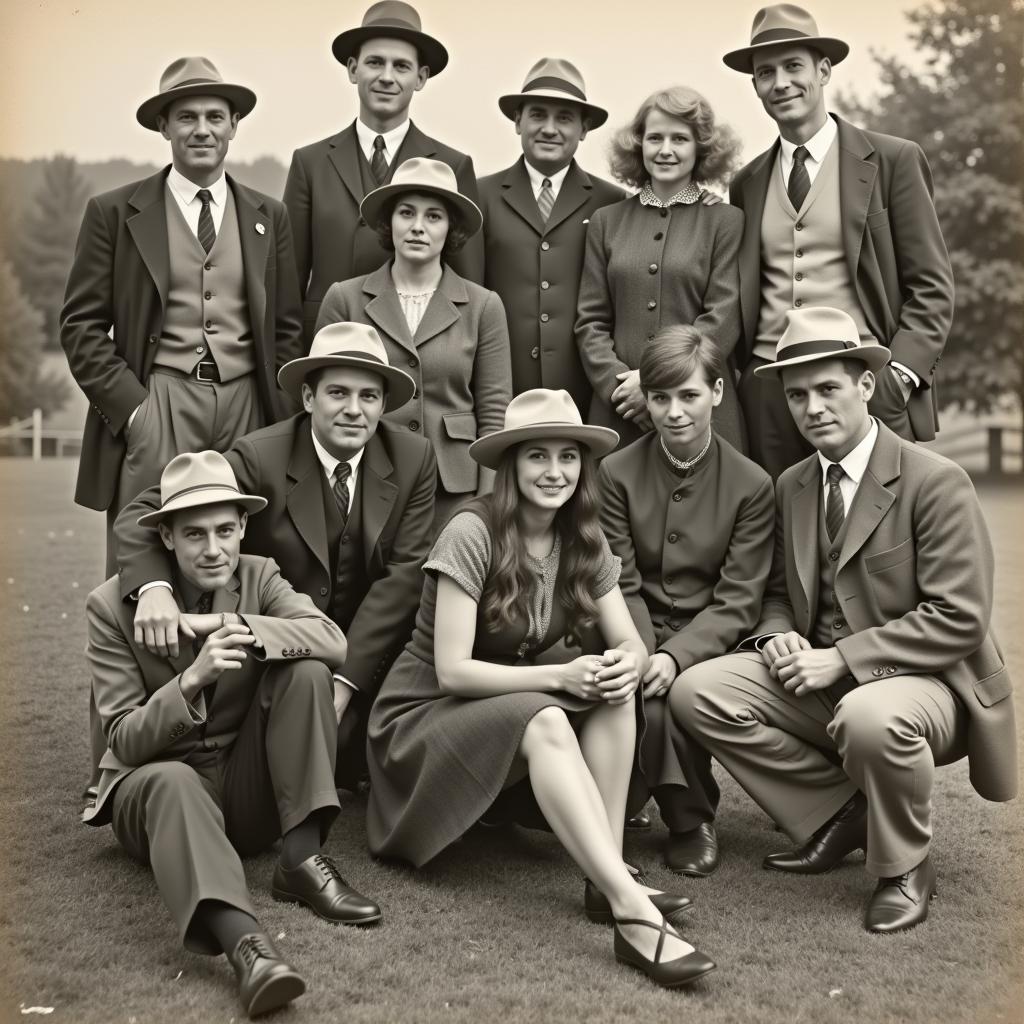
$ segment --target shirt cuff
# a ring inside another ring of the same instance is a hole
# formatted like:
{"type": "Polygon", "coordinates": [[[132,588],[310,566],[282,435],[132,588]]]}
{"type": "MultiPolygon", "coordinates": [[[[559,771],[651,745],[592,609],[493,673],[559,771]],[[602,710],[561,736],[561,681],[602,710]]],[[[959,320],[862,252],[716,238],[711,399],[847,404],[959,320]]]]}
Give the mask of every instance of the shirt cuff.
{"type": "Polygon", "coordinates": [[[174,591],[169,581],[157,580],[146,583],[140,586],[135,593],[131,595],[137,602],[146,591],[160,587],[174,591]]]}
{"type": "Polygon", "coordinates": [[[890,364],[893,368],[901,371],[910,377],[914,384],[915,388],[919,388],[921,384],[919,376],[911,369],[905,365],[895,360],[891,360],[890,364]]]}
{"type": "Polygon", "coordinates": [[[344,676],[337,672],[332,675],[335,682],[345,685],[356,693],[360,693],[360,688],[344,676]]]}

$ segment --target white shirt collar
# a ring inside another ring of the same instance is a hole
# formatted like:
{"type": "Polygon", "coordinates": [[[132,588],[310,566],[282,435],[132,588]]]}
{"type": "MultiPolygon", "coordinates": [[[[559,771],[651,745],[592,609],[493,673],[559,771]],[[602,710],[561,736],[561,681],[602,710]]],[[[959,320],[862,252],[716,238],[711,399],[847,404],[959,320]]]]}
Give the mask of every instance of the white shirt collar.
{"type": "Polygon", "coordinates": [[[550,181],[553,195],[557,198],[561,187],[571,166],[571,162],[561,170],[553,174],[545,174],[537,170],[524,158],[526,169],[535,198],[539,197],[545,177],[550,181]]]}
{"type": "Polygon", "coordinates": [[[358,117],[355,123],[357,137],[361,150],[368,161],[372,160],[374,139],[381,134],[385,144],[384,156],[390,165],[402,144],[411,126],[411,121],[407,118],[402,124],[387,132],[378,132],[365,125],[358,117]]]}
{"type": "MultiPolygon", "coordinates": [[[[831,116],[827,115],[825,123],[804,145],[808,151],[809,158],[819,164],[823,161],[838,132],[837,124],[831,116]]],[[[798,145],[780,137],[780,142],[784,159],[788,163],[792,162],[794,153],[798,145]]]]}
{"type": "MultiPolygon", "coordinates": [[[[878,436],[878,423],[872,417],[870,429],[863,440],[839,462],[847,476],[853,481],[854,485],[859,485],[867,469],[868,463],[878,436]]],[[[822,474],[823,486],[827,486],[827,469],[833,463],[818,452],[818,456],[822,474]]]]}
{"type": "MultiPolygon", "coordinates": [[[[179,196],[182,202],[186,206],[194,201],[198,192],[202,186],[197,185],[182,174],[172,165],[168,174],[167,182],[169,187],[179,196]]],[[[222,170],[220,177],[208,188],[211,194],[211,200],[214,204],[223,207],[226,201],[227,187],[226,176],[222,170]]]]}
{"type": "MultiPolygon", "coordinates": [[[[329,481],[333,484],[335,470],[341,461],[326,450],[317,437],[315,431],[311,429],[311,435],[314,449],[329,481]]],[[[363,447],[348,460],[351,467],[351,479],[354,481],[365,447],[363,447]]]]}

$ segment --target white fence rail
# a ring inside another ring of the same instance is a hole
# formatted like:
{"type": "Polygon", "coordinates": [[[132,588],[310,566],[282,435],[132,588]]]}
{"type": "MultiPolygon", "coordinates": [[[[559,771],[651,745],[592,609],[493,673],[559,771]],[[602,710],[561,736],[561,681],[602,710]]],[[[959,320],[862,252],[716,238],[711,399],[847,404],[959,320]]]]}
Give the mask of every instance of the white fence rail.
{"type": "Polygon", "coordinates": [[[76,429],[44,428],[42,411],[36,408],[29,417],[19,420],[11,420],[7,426],[0,427],[0,440],[31,441],[31,459],[38,462],[43,456],[44,441],[53,441],[53,454],[58,457],[64,456],[66,446],[73,448],[77,454],[81,440],[81,431],[76,429]]]}

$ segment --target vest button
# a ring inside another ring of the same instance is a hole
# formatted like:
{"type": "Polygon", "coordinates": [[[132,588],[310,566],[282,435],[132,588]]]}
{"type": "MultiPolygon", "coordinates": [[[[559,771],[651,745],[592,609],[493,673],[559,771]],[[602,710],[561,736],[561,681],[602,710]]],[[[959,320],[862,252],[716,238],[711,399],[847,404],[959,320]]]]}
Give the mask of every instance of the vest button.
{"type": "Polygon", "coordinates": [[[327,596],[328,592],[328,587],[324,586],[320,586],[320,592],[321,596],[327,596]]]}
{"type": "Polygon", "coordinates": [[[209,271],[212,269],[212,264],[208,262],[204,264],[204,270],[209,271]]]}
{"type": "Polygon", "coordinates": [[[410,357],[408,360],[408,365],[413,368],[414,368],[418,365],[416,357],[410,357]]]}
{"type": "Polygon", "coordinates": [[[540,317],[541,323],[547,323],[550,319],[549,313],[543,313],[540,317]]]}
{"type": "Polygon", "coordinates": [[[544,291],[550,288],[550,283],[547,280],[541,281],[540,286],[544,291]]]}
{"type": "Polygon", "coordinates": [[[649,265],[649,273],[653,275],[657,273],[658,269],[658,263],[653,263],[649,265]]]}
{"type": "Polygon", "coordinates": [[[419,429],[420,425],[418,420],[412,419],[408,425],[410,430],[415,431],[419,429]]]}
{"type": "Polygon", "coordinates": [[[550,243],[546,240],[541,243],[541,250],[546,252],[546,251],[550,250],[550,243]]]}
{"type": "Polygon", "coordinates": [[[150,344],[155,344],[159,341],[158,336],[154,335],[150,335],[148,340],[150,344]]]}
{"type": "Polygon", "coordinates": [[[649,342],[653,341],[655,337],[655,333],[649,333],[647,337],[647,341],[649,342]]]}
{"type": "Polygon", "coordinates": [[[203,346],[197,346],[195,350],[197,354],[202,354],[206,351],[205,350],[203,346]]]}
{"type": "Polygon", "coordinates": [[[803,250],[801,249],[797,249],[794,255],[798,258],[802,258],[803,256],[803,250]]]}
{"type": "Polygon", "coordinates": [[[670,532],[667,538],[670,543],[675,543],[678,539],[678,534],[675,532],[670,532]]]}
{"type": "Polygon", "coordinates": [[[839,553],[834,551],[829,553],[829,557],[831,561],[838,561],[839,557],[839,553]]]}
{"type": "Polygon", "coordinates": [[[797,272],[795,275],[795,280],[797,281],[801,281],[803,280],[804,276],[802,272],[797,272]]]}
{"type": "Polygon", "coordinates": [[[654,310],[657,306],[657,302],[654,300],[650,300],[647,304],[647,308],[650,310],[654,310]]]}
{"type": "Polygon", "coordinates": [[[213,324],[212,320],[208,319],[205,322],[205,326],[207,329],[212,328],[213,324]]]}
{"type": "Polygon", "coordinates": [[[204,294],[204,299],[208,300],[212,299],[212,292],[208,291],[207,290],[204,294]]]}
{"type": "Polygon", "coordinates": [[[670,576],[666,576],[664,582],[666,586],[670,586],[674,583],[674,578],[670,576]]]}
{"type": "Polygon", "coordinates": [[[795,228],[798,232],[803,230],[803,225],[800,221],[795,224],[795,228]]]}
{"type": "Polygon", "coordinates": [[[794,302],[794,306],[798,308],[803,306],[803,299],[798,298],[794,302]]]}
{"type": "Polygon", "coordinates": [[[660,241],[664,237],[664,233],[658,230],[653,237],[655,241],[660,241]]]}
{"type": "Polygon", "coordinates": [[[540,354],[538,346],[534,346],[531,350],[530,354],[533,359],[538,359],[540,354]]]}

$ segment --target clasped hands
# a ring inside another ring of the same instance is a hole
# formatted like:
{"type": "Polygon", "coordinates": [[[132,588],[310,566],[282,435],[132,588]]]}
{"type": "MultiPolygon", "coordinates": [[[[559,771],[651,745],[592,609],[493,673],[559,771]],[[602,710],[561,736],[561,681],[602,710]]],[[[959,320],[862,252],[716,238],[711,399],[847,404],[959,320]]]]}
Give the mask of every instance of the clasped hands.
{"type": "Polygon", "coordinates": [[[653,426],[640,385],[639,370],[630,370],[615,374],[619,383],[610,397],[616,413],[624,419],[634,421],[640,429],[647,431],[652,430],[653,426]]]}
{"type": "Polygon", "coordinates": [[[834,647],[819,649],[812,648],[808,640],[794,630],[771,637],[762,647],[760,653],[772,676],[780,682],[786,690],[797,696],[802,696],[812,691],[825,689],[851,673],[850,669],[839,650],[834,647]]]}
{"type": "Polygon", "coordinates": [[[635,653],[617,648],[605,651],[603,655],[583,655],[557,668],[559,689],[583,699],[615,705],[627,702],[634,694],[640,682],[642,665],[641,660],[635,653]]]}

